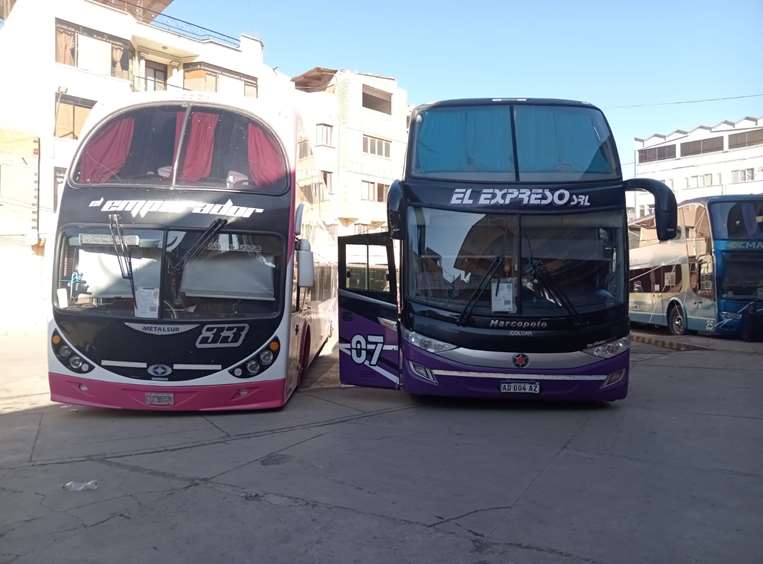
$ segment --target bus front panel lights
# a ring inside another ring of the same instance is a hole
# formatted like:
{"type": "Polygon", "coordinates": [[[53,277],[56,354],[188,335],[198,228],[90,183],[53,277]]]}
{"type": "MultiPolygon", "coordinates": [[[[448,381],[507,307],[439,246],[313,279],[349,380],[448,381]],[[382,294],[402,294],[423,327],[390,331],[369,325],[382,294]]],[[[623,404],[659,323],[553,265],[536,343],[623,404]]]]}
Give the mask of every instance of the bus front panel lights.
{"type": "Polygon", "coordinates": [[[624,378],[627,373],[627,368],[623,368],[608,374],[607,378],[602,385],[601,388],[605,388],[616,384],[621,382],[624,378]]]}

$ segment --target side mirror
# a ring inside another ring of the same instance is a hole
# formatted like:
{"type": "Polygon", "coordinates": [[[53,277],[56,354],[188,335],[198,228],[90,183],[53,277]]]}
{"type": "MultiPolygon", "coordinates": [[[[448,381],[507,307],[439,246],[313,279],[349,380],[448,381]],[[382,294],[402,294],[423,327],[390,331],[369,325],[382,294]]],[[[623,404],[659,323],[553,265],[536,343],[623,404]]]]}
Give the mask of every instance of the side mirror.
{"type": "Polygon", "coordinates": [[[663,183],[656,180],[643,178],[627,179],[623,184],[624,189],[630,191],[642,190],[650,192],[654,196],[655,202],[655,220],[658,239],[662,241],[673,239],[677,234],[677,203],[674,194],[670,188],[663,183]]]}
{"type": "Polygon", "coordinates": [[[300,203],[297,207],[295,213],[295,236],[299,236],[301,233],[302,222],[304,210],[304,203],[300,203]]]}
{"type": "Polygon", "coordinates": [[[312,288],[314,285],[314,259],[313,252],[311,251],[309,242],[301,239],[298,243],[298,249],[296,250],[298,287],[303,288],[312,288]]]}
{"type": "Polygon", "coordinates": [[[389,233],[392,239],[402,239],[402,228],[404,220],[403,197],[403,185],[398,179],[391,184],[388,192],[387,201],[387,220],[389,233]]]}

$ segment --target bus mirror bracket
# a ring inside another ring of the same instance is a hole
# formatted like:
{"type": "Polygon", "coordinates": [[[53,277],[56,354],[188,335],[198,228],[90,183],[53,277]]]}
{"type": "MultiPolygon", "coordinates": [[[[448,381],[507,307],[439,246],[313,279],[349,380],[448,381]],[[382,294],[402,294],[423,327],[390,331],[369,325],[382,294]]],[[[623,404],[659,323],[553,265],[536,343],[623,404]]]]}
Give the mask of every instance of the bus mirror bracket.
{"type": "Polygon", "coordinates": [[[297,205],[295,213],[295,236],[298,237],[301,233],[302,221],[304,210],[304,202],[297,205]]]}
{"type": "Polygon", "coordinates": [[[673,192],[668,186],[663,183],[653,179],[641,178],[627,179],[623,184],[623,188],[628,191],[634,191],[641,190],[649,192],[654,196],[655,204],[655,221],[658,240],[663,241],[673,239],[677,234],[677,204],[675,196],[673,192]]]}
{"type": "Polygon", "coordinates": [[[387,220],[390,237],[393,239],[401,239],[403,235],[403,229],[402,229],[404,214],[403,183],[396,179],[391,185],[388,192],[387,201],[387,220]]]}
{"type": "Polygon", "coordinates": [[[298,241],[298,247],[296,251],[298,277],[297,284],[299,288],[312,288],[314,285],[314,256],[308,241],[303,239],[298,241]]]}

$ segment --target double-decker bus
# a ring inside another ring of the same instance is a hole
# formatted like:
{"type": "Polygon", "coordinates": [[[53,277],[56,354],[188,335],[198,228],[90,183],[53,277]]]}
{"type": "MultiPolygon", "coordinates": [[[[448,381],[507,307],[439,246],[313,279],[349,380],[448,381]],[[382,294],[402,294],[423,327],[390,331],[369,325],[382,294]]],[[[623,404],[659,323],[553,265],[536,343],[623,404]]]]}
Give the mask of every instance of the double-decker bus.
{"type": "Polygon", "coordinates": [[[299,167],[295,148],[304,128],[295,110],[246,98],[229,99],[196,93],[132,95],[129,101],[108,107],[96,106],[68,172],[60,206],[54,250],[52,312],[49,335],[49,379],[52,401],[115,408],[175,410],[220,410],[274,408],[287,403],[303,373],[331,331],[335,314],[336,242],[309,201],[322,177],[299,167]]]}
{"type": "Polygon", "coordinates": [[[673,335],[682,335],[690,331],[719,335],[738,336],[748,339],[763,337],[763,195],[729,195],[702,198],[685,201],[678,207],[678,234],[674,240],[660,242],[656,237],[654,216],[639,219],[630,225],[630,315],[631,321],[667,327],[673,335]]]}
{"type": "Polygon", "coordinates": [[[405,390],[413,394],[589,400],[614,400],[626,397],[629,371],[628,268],[625,189],[646,189],[655,195],[660,240],[675,235],[676,209],[674,194],[662,183],[644,178],[623,181],[615,143],[603,113],[591,104],[558,100],[525,99],[450,100],[417,107],[412,114],[404,179],[391,185],[388,201],[389,232],[339,237],[339,316],[340,378],[343,383],[405,390]]]}

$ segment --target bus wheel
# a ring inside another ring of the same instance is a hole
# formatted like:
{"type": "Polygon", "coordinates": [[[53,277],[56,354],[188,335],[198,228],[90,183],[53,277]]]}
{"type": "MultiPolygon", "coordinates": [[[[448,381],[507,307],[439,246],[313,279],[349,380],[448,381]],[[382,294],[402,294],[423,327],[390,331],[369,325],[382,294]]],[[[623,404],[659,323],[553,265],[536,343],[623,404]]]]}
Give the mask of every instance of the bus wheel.
{"type": "Polygon", "coordinates": [[[682,308],[677,305],[672,305],[668,312],[668,324],[669,330],[672,335],[687,335],[686,320],[682,308]]]}

